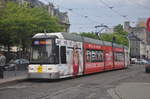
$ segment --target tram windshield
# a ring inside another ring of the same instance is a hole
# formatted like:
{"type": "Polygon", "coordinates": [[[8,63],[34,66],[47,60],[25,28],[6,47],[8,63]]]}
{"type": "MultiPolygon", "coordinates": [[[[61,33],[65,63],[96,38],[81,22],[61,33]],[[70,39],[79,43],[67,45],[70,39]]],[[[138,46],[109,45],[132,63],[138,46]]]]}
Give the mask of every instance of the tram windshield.
{"type": "Polygon", "coordinates": [[[52,41],[54,40],[49,39],[47,40],[34,40],[32,44],[32,47],[31,60],[30,59],[31,63],[47,64],[54,64],[55,62],[55,54],[53,49],[54,45],[53,47],[53,42],[52,41]]]}

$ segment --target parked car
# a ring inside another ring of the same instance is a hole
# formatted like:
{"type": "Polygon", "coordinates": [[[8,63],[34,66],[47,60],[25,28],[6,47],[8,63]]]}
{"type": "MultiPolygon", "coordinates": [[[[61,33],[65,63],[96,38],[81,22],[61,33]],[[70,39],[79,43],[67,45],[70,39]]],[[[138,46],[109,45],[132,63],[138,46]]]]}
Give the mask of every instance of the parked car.
{"type": "Polygon", "coordinates": [[[148,61],[147,60],[143,60],[142,63],[143,64],[148,64],[148,61]]]}
{"type": "Polygon", "coordinates": [[[27,65],[28,67],[29,61],[26,59],[21,59],[23,58],[20,59],[12,60],[7,64],[5,65],[4,70],[27,70],[27,65]]]}
{"type": "Polygon", "coordinates": [[[131,58],[131,64],[136,64],[134,63],[138,60],[135,58],[131,58]]]}
{"type": "Polygon", "coordinates": [[[143,64],[148,64],[148,61],[144,59],[140,59],[142,65],[143,64]]]}
{"type": "Polygon", "coordinates": [[[137,64],[147,64],[149,62],[147,60],[143,59],[138,59],[134,62],[137,64]]]}

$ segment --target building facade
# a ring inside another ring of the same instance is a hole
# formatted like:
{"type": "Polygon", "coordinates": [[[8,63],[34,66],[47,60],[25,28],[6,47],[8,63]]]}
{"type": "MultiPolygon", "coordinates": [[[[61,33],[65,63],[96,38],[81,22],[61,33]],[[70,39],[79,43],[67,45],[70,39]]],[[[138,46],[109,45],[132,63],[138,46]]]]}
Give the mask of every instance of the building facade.
{"type": "Polygon", "coordinates": [[[147,54],[147,49],[148,45],[143,41],[136,36],[137,35],[131,34],[129,35],[130,43],[130,56],[133,58],[142,58],[146,59],[148,57],[147,54]]]}
{"type": "Polygon", "coordinates": [[[143,25],[143,20],[142,22],[140,21],[139,20],[136,26],[137,27],[132,27],[130,26],[130,22],[125,22],[124,25],[124,30],[128,32],[129,33],[128,37],[130,41],[130,57],[133,58],[143,58],[145,59],[150,58],[150,42],[148,41],[149,37],[147,32],[146,29],[145,25],[143,25]]]}
{"type": "Polygon", "coordinates": [[[59,12],[61,11],[57,8],[55,8],[55,6],[51,3],[49,3],[48,8],[47,6],[48,10],[50,16],[54,16],[58,18],[59,19],[59,23],[62,27],[63,25],[63,32],[69,32],[70,28],[70,24],[68,14],[67,12],[59,12]]]}

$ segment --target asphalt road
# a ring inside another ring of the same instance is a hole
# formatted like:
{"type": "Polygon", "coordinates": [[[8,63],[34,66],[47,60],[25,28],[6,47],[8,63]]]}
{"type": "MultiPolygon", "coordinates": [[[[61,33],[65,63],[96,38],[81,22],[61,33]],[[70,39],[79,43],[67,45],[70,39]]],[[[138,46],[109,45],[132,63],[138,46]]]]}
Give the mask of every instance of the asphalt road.
{"type": "Polygon", "coordinates": [[[131,66],[127,69],[119,70],[115,71],[111,71],[107,72],[99,73],[92,75],[84,76],[72,79],[66,79],[54,81],[28,81],[18,82],[1,86],[0,87],[0,99],[112,99],[111,94],[110,96],[109,90],[121,84],[131,82],[137,82],[150,83],[150,74],[146,74],[144,71],[144,66],[134,65],[132,66],[131,66]]]}

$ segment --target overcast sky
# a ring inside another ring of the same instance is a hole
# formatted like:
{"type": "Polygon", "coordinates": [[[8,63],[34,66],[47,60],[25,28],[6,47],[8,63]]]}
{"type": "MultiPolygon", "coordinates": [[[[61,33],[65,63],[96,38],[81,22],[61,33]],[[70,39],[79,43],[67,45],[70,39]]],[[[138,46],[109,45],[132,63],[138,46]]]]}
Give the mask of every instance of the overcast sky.
{"type": "Polygon", "coordinates": [[[111,27],[116,25],[119,24],[123,24],[125,20],[126,22],[127,20],[131,21],[132,25],[134,25],[138,18],[146,18],[150,17],[150,8],[149,4],[150,0],[42,0],[40,1],[49,2],[53,2],[55,6],[59,8],[61,11],[65,11],[68,12],[71,25],[70,32],[88,32],[95,31],[95,30],[94,26],[98,25],[103,24],[107,25],[111,27]]]}

